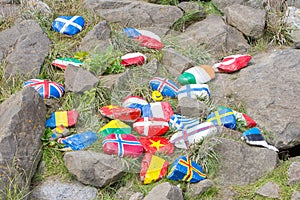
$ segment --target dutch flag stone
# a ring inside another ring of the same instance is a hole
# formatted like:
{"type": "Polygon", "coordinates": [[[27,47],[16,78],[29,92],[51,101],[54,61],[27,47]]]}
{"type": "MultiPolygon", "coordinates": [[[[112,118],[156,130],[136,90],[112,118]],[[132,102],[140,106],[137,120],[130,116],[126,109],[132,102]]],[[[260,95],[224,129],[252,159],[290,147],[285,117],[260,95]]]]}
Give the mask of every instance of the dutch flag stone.
{"type": "Polygon", "coordinates": [[[58,16],[60,17],[56,18],[52,24],[52,29],[57,32],[68,35],[72,36],[80,32],[82,29],[84,25],[84,18],[80,16],[58,16]]]}

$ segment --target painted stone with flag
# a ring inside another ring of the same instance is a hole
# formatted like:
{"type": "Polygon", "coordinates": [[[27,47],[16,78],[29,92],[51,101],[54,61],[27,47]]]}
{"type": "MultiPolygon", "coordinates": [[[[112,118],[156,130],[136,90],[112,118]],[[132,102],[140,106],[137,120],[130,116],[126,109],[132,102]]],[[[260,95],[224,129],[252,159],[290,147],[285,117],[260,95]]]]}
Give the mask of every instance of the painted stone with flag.
{"type": "Polygon", "coordinates": [[[170,102],[156,102],[154,103],[150,103],[144,106],[142,110],[142,117],[146,117],[161,118],[166,121],[169,122],[169,121],[171,117],[174,113],[170,104],[168,103],[170,102]]]}
{"type": "Polygon", "coordinates": [[[65,90],[64,89],[63,85],[59,83],[47,80],[37,79],[30,79],[23,84],[23,88],[29,87],[33,87],[44,99],[51,98],[59,98],[63,96],[65,90]]]}
{"type": "Polygon", "coordinates": [[[210,92],[209,88],[207,84],[189,84],[182,86],[178,91],[178,100],[182,99],[184,97],[189,97],[195,99],[199,99],[197,98],[208,100],[210,99],[210,92]]]}
{"type": "Polygon", "coordinates": [[[188,149],[190,145],[194,144],[199,142],[204,138],[217,133],[217,129],[215,125],[211,122],[205,122],[198,125],[192,127],[186,128],[182,130],[178,131],[171,137],[170,142],[174,144],[177,148],[188,149]]]}
{"type": "Polygon", "coordinates": [[[207,118],[206,120],[209,122],[213,122],[216,126],[224,126],[227,128],[234,129],[235,131],[236,127],[236,119],[232,110],[228,108],[224,108],[211,113],[207,118]]]}
{"type": "Polygon", "coordinates": [[[146,57],[144,54],[138,52],[136,53],[131,53],[125,54],[125,55],[121,57],[121,64],[125,66],[126,67],[134,65],[143,65],[146,61],[147,58],[146,57]]]}
{"type": "Polygon", "coordinates": [[[232,55],[223,58],[222,62],[214,64],[213,67],[216,72],[232,73],[241,69],[247,66],[252,57],[249,55],[232,55]]]}
{"type": "Polygon", "coordinates": [[[143,118],[139,118],[134,124],[133,122],[133,129],[138,133],[141,135],[152,137],[153,136],[157,136],[165,134],[168,130],[169,129],[169,125],[167,121],[163,119],[159,118],[151,117],[141,117],[143,118]]]}
{"type": "Polygon", "coordinates": [[[72,36],[80,32],[83,28],[85,22],[83,17],[81,16],[58,16],[60,17],[56,18],[52,24],[52,28],[53,30],[62,34],[64,34],[72,36]]]}
{"type": "Polygon", "coordinates": [[[203,171],[202,167],[195,162],[184,156],[179,156],[169,167],[169,171],[167,177],[169,180],[182,181],[193,183],[196,183],[202,180],[206,179],[206,175],[203,171]]]}
{"type": "Polygon", "coordinates": [[[155,77],[151,79],[149,83],[152,90],[156,90],[160,92],[163,96],[168,97],[175,98],[177,97],[177,93],[179,88],[176,83],[169,79],[160,77],[155,77]]]}
{"type": "Polygon", "coordinates": [[[153,32],[145,30],[140,30],[133,28],[127,27],[129,28],[124,28],[124,32],[123,30],[124,35],[130,38],[133,38],[135,42],[136,42],[141,46],[149,48],[158,50],[162,49],[164,45],[162,43],[160,37],[153,33],[153,32]]]}
{"type": "Polygon", "coordinates": [[[190,128],[191,127],[196,126],[200,124],[198,119],[194,118],[190,118],[177,114],[175,114],[171,116],[169,123],[169,127],[171,127],[175,130],[173,131],[177,131],[190,128]]]}
{"type": "Polygon", "coordinates": [[[74,127],[77,122],[79,114],[78,111],[74,110],[69,110],[71,111],[57,111],[52,113],[49,119],[46,120],[46,127],[54,128],[59,126],[70,127],[74,127]]]}
{"type": "Polygon", "coordinates": [[[76,134],[74,134],[70,136],[62,138],[60,138],[56,141],[59,143],[65,144],[64,148],[61,150],[81,150],[93,144],[98,138],[97,134],[93,132],[89,131],[87,132],[76,134]]]}
{"type": "Polygon", "coordinates": [[[166,154],[168,155],[173,154],[174,150],[174,145],[166,138],[160,137],[154,136],[156,137],[142,137],[140,138],[140,142],[142,145],[145,151],[145,152],[153,154],[160,153],[166,154]]]}
{"type": "Polygon", "coordinates": [[[56,59],[51,63],[52,65],[64,70],[65,70],[68,65],[70,64],[75,66],[79,66],[78,67],[82,65],[82,62],[80,60],[73,58],[58,58],[60,59],[56,59]]]}
{"type": "Polygon", "coordinates": [[[122,107],[131,108],[137,108],[141,110],[143,109],[141,108],[149,103],[144,99],[142,97],[136,96],[129,96],[125,98],[122,103],[122,107]]]}
{"type": "Polygon", "coordinates": [[[102,115],[111,119],[118,119],[122,121],[129,122],[135,122],[141,115],[141,110],[137,108],[128,108],[115,105],[110,105],[100,108],[100,112],[102,115]]]}
{"type": "Polygon", "coordinates": [[[153,182],[155,182],[165,177],[168,171],[168,162],[161,158],[157,156],[150,154],[145,154],[145,155],[141,163],[140,179],[143,184],[149,184],[153,182]]]}
{"type": "Polygon", "coordinates": [[[107,136],[106,136],[102,142],[104,153],[112,155],[117,155],[120,157],[130,157],[137,158],[141,156],[143,152],[143,148],[141,144],[137,138],[134,135],[130,134],[111,134],[107,136]]]}
{"type": "Polygon", "coordinates": [[[260,131],[257,127],[254,127],[244,132],[241,139],[247,143],[248,144],[252,145],[265,147],[271,150],[278,152],[279,150],[275,147],[267,143],[267,142],[263,136],[260,131]]]}
{"type": "Polygon", "coordinates": [[[116,120],[112,120],[102,127],[100,129],[100,134],[102,137],[106,137],[108,135],[113,133],[118,134],[130,134],[132,129],[131,128],[131,127],[118,119],[114,119],[116,120]]]}
{"type": "Polygon", "coordinates": [[[206,65],[200,65],[202,66],[197,66],[190,68],[185,71],[178,77],[178,81],[181,85],[194,84],[201,84],[206,83],[215,78],[215,73],[214,69],[210,66],[206,65]]]}

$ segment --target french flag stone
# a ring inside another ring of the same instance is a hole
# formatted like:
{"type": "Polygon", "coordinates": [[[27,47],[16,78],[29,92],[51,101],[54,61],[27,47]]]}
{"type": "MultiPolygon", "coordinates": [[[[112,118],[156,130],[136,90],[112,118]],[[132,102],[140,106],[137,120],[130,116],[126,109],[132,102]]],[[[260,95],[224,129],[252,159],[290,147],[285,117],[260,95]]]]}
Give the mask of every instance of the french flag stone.
{"type": "Polygon", "coordinates": [[[30,79],[23,84],[23,88],[29,87],[33,87],[44,99],[51,98],[59,98],[63,96],[64,92],[64,88],[62,84],[55,82],[47,80],[35,79],[30,79]]]}
{"type": "Polygon", "coordinates": [[[210,99],[210,92],[209,88],[207,84],[189,84],[182,86],[178,91],[178,100],[179,100],[184,97],[189,97],[195,99],[199,99],[197,98],[208,100],[210,99]]]}
{"type": "Polygon", "coordinates": [[[252,57],[249,55],[232,55],[223,58],[222,62],[218,63],[216,63],[213,67],[215,71],[219,72],[232,73],[241,69],[247,66],[252,57]]]}
{"type": "Polygon", "coordinates": [[[202,65],[200,66],[196,66],[189,69],[185,71],[178,77],[178,81],[181,85],[194,84],[201,84],[206,83],[215,78],[215,73],[214,69],[210,66],[206,65],[202,65]]]}
{"type": "Polygon", "coordinates": [[[177,97],[177,93],[179,88],[176,83],[169,79],[160,77],[155,77],[151,79],[149,83],[152,90],[156,90],[160,92],[163,96],[165,96],[173,98],[177,97]]]}
{"type": "Polygon", "coordinates": [[[169,129],[169,125],[167,121],[163,119],[159,118],[147,117],[143,117],[145,118],[140,118],[134,123],[133,124],[133,129],[141,135],[152,137],[153,136],[157,136],[165,134],[168,130],[169,129]]]}
{"type": "Polygon", "coordinates": [[[81,16],[58,16],[60,17],[56,18],[52,24],[52,28],[53,30],[62,34],[64,34],[72,36],[80,32],[83,28],[85,22],[83,17],[81,16]]]}
{"type": "Polygon", "coordinates": [[[169,121],[171,117],[174,113],[170,104],[168,103],[170,102],[156,102],[154,103],[150,103],[144,106],[142,110],[142,117],[146,117],[161,118],[166,121],[169,122],[169,121]]]}
{"type": "Polygon", "coordinates": [[[147,58],[146,57],[144,54],[138,52],[136,53],[129,53],[121,57],[121,64],[125,66],[126,67],[133,65],[143,65],[146,61],[147,58]]]}
{"type": "Polygon", "coordinates": [[[216,126],[224,126],[227,128],[234,129],[235,131],[236,127],[236,119],[232,110],[228,108],[224,108],[211,113],[207,118],[206,120],[209,122],[213,122],[216,126]]]}

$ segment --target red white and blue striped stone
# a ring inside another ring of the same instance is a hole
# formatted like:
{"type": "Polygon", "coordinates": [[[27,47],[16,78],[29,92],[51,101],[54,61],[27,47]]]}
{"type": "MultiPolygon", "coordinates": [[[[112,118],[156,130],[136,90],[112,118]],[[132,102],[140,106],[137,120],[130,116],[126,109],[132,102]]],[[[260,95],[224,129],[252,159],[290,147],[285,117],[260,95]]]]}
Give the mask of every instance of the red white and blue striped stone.
{"type": "Polygon", "coordinates": [[[162,95],[165,96],[173,98],[177,97],[177,93],[179,88],[176,83],[169,79],[160,77],[155,77],[151,79],[149,83],[152,90],[156,90],[160,92],[161,92],[162,95]]]}
{"type": "Polygon", "coordinates": [[[63,85],[59,83],[46,80],[36,79],[30,79],[23,84],[23,88],[29,87],[33,87],[44,99],[49,98],[58,98],[62,97],[64,93],[64,89],[63,85]]]}

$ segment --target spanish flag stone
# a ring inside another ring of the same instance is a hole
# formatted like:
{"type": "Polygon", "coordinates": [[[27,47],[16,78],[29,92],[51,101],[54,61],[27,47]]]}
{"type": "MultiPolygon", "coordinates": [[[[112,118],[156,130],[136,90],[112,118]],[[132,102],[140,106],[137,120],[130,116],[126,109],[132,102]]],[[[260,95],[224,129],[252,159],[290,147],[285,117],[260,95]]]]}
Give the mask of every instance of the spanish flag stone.
{"type": "Polygon", "coordinates": [[[117,155],[120,157],[130,157],[137,158],[141,156],[143,152],[143,148],[141,144],[137,138],[134,135],[130,134],[111,134],[107,136],[106,136],[102,142],[104,153],[112,155],[117,155]]]}
{"type": "Polygon", "coordinates": [[[60,59],[56,59],[51,63],[52,65],[62,69],[65,70],[68,65],[71,64],[75,66],[79,66],[78,67],[82,65],[82,62],[80,60],[73,58],[58,58],[60,59]]]}
{"type": "Polygon", "coordinates": [[[76,110],[72,110],[68,111],[57,111],[52,113],[49,119],[46,120],[46,127],[54,128],[57,127],[61,126],[68,127],[74,127],[77,122],[79,114],[76,110]]]}
{"type": "Polygon", "coordinates": [[[222,62],[218,63],[216,63],[213,67],[215,71],[219,72],[232,73],[241,69],[247,66],[252,57],[251,56],[246,54],[247,55],[234,55],[228,56],[223,58],[222,62]]]}
{"type": "Polygon", "coordinates": [[[160,92],[163,96],[174,98],[177,97],[177,93],[179,88],[176,83],[171,80],[167,78],[157,77],[153,77],[149,82],[150,86],[152,90],[156,90],[160,92]]]}
{"type": "Polygon", "coordinates": [[[100,113],[104,116],[113,119],[118,119],[122,121],[129,122],[135,122],[141,115],[141,110],[137,108],[128,108],[115,105],[110,105],[100,108],[100,113]]]}
{"type": "Polygon", "coordinates": [[[214,112],[211,113],[207,118],[207,122],[212,122],[217,126],[224,126],[227,128],[234,129],[235,131],[236,127],[236,119],[232,110],[228,108],[223,108],[225,109],[218,110],[214,112]]]}
{"type": "Polygon", "coordinates": [[[161,158],[157,156],[150,154],[145,154],[145,155],[141,163],[140,179],[143,184],[151,184],[149,183],[155,182],[161,179],[166,176],[168,169],[168,162],[161,158]]]}
{"type": "Polygon", "coordinates": [[[147,58],[146,57],[144,54],[138,52],[136,53],[129,53],[121,57],[121,64],[125,66],[126,67],[133,65],[143,65],[146,61],[147,58]]]}
{"type": "Polygon", "coordinates": [[[168,130],[169,129],[169,125],[167,121],[163,119],[159,118],[149,117],[143,117],[145,118],[140,118],[134,123],[133,124],[133,129],[141,135],[152,137],[153,136],[157,136],[165,134],[168,130]]]}
{"type": "Polygon", "coordinates": [[[184,97],[189,97],[195,99],[204,99],[209,100],[210,98],[210,92],[209,88],[207,84],[189,84],[182,86],[178,91],[178,100],[182,99],[184,97]]]}
{"type": "Polygon", "coordinates": [[[214,134],[217,133],[217,129],[215,125],[211,122],[205,122],[195,126],[183,129],[183,130],[178,131],[171,137],[170,142],[174,144],[177,148],[188,149],[190,145],[200,142],[202,139],[206,137],[214,134]]]}
{"type": "Polygon", "coordinates": [[[169,121],[171,117],[174,113],[170,104],[168,103],[170,102],[157,102],[153,103],[150,103],[144,106],[143,105],[142,113],[142,117],[146,117],[161,118],[166,121],[168,122],[169,121]]]}
{"type": "Polygon", "coordinates": [[[191,68],[187,70],[182,74],[178,77],[178,81],[181,85],[194,84],[201,84],[206,83],[215,78],[215,73],[214,69],[210,66],[206,65],[202,65],[200,66],[196,66],[191,68]]]}
{"type": "Polygon", "coordinates": [[[118,134],[130,134],[131,132],[131,127],[126,124],[118,119],[114,119],[116,120],[112,120],[108,123],[102,127],[101,127],[100,131],[100,135],[103,137],[107,137],[106,136],[113,133],[118,134]]]}
{"type": "Polygon", "coordinates": [[[206,178],[206,174],[203,171],[202,167],[193,161],[188,158],[184,156],[179,156],[169,167],[169,171],[167,177],[169,180],[182,181],[193,183],[196,183],[206,178]]]}
{"type": "Polygon", "coordinates": [[[145,151],[145,152],[153,154],[159,153],[168,154],[168,155],[173,154],[174,150],[174,146],[167,138],[159,137],[141,137],[140,139],[140,143],[141,143],[145,151]]]}

